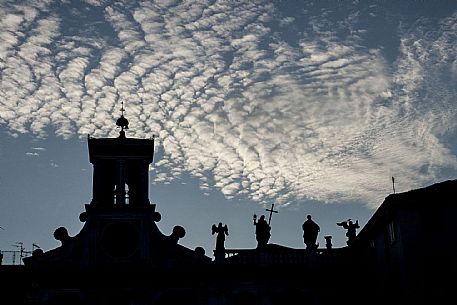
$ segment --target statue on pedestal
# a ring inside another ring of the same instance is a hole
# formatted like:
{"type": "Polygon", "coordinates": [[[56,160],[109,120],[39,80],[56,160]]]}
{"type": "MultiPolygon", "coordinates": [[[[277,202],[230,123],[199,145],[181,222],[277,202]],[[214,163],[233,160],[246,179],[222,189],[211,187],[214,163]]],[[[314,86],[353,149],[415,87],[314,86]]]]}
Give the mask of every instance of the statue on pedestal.
{"type": "Polygon", "coordinates": [[[220,221],[217,227],[214,223],[212,226],[212,234],[213,236],[216,232],[217,233],[216,244],[216,251],[226,250],[225,249],[225,244],[224,246],[225,241],[225,237],[226,235],[228,236],[229,234],[227,225],[222,225],[222,223],[220,221]]]}

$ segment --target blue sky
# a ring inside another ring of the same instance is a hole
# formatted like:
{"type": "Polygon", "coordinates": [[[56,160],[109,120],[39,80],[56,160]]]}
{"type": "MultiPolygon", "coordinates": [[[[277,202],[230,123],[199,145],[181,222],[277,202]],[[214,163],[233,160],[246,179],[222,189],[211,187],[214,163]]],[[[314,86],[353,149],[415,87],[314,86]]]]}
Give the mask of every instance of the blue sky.
{"type": "Polygon", "coordinates": [[[309,213],[321,225],[320,244],[324,244],[324,235],[332,235],[335,246],[345,246],[345,232],[335,223],[349,218],[358,219],[362,227],[386,196],[392,192],[391,177],[395,175],[398,193],[456,177],[457,52],[455,48],[457,32],[457,3],[452,1],[107,1],[2,1],[0,5],[0,161],[0,209],[0,250],[10,250],[15,242],[22,241],[30,249],[33,242],[46,249],[58,246],[51,233],[59,226],[66,226],[71,236],[77,234],[82,226],[77,217],[91,198],[91,167],[88,161],[86,137],[116,136],[118,131],[114,123],[120,113],[121,101],[125,101],[126,117],[131,121],[127,136],[145,138],[157,135],[157,150],[151,170],[150,198],[163,216],[158,228],[169,235],[174,225],[183,225],[188,233],[180,243],[191,248],[202,245],[209,255],[214,246],[216,237],[211,236],[211,225],[220,221],[228,225],[230,234],[225,245],[231,248],[256,247],[251,214],[262,214],[273,202],[280,212],[273,216],[272,242],[293,247],[303,247],[301,225],[309,213]]]}

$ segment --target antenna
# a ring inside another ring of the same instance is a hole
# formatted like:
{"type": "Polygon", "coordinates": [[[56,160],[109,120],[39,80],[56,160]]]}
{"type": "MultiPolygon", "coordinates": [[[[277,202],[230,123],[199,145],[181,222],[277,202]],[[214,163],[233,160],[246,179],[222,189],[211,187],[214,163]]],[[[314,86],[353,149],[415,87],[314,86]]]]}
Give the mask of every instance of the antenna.
{"type": "Polygon", "coordinates": [[[23,242],[16,242],[14,246],[20,249],[20,259],[19,263],[20,265],[22,264],[22,260],[24,256],[24,249],[25,251],[23,244],[23,242]]]}
{"type": "Polygon", "coordinates": [[[396,193],[395,186],[395,180],[393,176],[392,177],[392,181],[393,193],[395,194],[396,193]]]}

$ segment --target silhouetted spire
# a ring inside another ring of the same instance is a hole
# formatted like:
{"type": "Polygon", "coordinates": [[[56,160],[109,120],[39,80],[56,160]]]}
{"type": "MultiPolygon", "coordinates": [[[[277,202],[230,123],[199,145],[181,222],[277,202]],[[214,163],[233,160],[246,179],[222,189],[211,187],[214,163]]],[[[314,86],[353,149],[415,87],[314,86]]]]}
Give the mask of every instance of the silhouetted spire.
{"type": "Polygon", "coordinates": [[[129,124],[128,120],[124,117],[124,111],[125,111],[124,107],[124,103],[122,100],[121,115],[121,116],[118,120],[117,118],[116,125],[120,127],[121,127],[120,136],[118,137],[123,138],[125,138],[125,133],[124,129],[128,129],[128,124],[129,124]]]}

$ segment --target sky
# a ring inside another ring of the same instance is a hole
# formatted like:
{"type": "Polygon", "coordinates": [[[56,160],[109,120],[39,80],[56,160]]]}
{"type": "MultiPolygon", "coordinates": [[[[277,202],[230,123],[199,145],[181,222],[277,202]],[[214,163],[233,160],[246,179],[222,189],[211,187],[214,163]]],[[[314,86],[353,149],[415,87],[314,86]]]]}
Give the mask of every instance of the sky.
{"type": "Polygon", "coordinates": [[[393,192],[391,177],[395,177],[395,190],[402,192],[457,178],[457,47],[457,1],[386,0],[348,1],[146,1],[74,0],[11,1],[1,0],[0,8],[0,250],[15,250],[18,242],[23,242],[26,250],[31,250],[33,242],[46,251],[59,246],[52,234],[57,227],[65,226],[73,237],[84,226],[77,218],[91,198],[92,168],[88,160],[87,137],[116,137],[119,131],[115,124],[123,102],[129,123],[127,137],[150,138],[157,135],[154,160],[150,168],[150,200],[163,217],[157,226],[167,236],[175,225],[183,225],[187,235],[179,243],[192,249],[201,245],[211,257],[216,237],[211,235],[211,224],[224,223],[230,228],[225,248],[254,248],[256,244],[252,216],[265,214],[273,203],[279,212],[273,215],[271,243],[303,249],[301,226],[309,213],[321,228],[318,240],[321,247],[325,244],[324,236],[331,235],[335,247],[346,246],[345,231],[335,223],[352,218],[363,227],[386,197],[393,192]]]}

